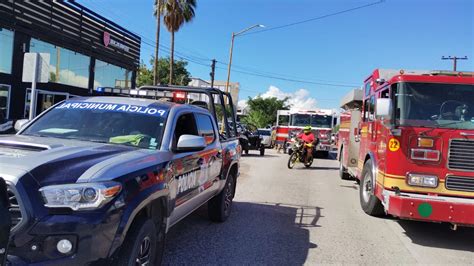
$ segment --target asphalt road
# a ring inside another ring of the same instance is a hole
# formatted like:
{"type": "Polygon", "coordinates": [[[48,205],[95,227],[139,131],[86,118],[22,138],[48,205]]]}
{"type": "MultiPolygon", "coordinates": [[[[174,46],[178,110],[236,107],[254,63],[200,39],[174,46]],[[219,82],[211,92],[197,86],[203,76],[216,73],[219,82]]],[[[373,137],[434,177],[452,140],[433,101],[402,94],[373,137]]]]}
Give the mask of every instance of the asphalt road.
{"type": "Polygon", "coordinates": [[[316,160],[311,169],[304,169],[302,165],[298,165],[292,170],[286,169],[287,155],[271,151],[264,157],[260,157],[255,154],[242,159],[241,174],[231,216],[227,222],[218,225],[207,220],[205,207],[197,211],[171,229],[168,235],[164,264],[169,265],[183,264],[200,265],[206,264],[247,265],[261,264],[270,265],[336,264],[425,264],[474,265],[474,228],[462,228],[452,232],[447,225],[397,220],[389,217],[383,218],[376,218],[366,215],[359,206],[358,185],[353,181],[343,181],[338,178],[337,170],[338,164],[336,160],[322,159],[316,160]]]}

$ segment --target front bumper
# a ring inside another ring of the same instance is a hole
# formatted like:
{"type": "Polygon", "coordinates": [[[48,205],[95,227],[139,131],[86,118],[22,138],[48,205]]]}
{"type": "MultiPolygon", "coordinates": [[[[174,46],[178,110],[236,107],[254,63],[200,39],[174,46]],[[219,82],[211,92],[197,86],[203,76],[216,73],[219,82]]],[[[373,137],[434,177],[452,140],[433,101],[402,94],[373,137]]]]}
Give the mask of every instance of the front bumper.
{"type": "Polygon", "coordinates": [[[31,237],[29,241],[19,246],[13,244],[10,247],[8,259],[13,265],[81,265],[95,262],[98,263],[104,262],[108,258],[111,246],[116,234],[120,219],[119,213],[90,213],[63,215],[53,215],[45,217],[26,232],[20,232],[28,234],[31,237]],[[57,242],[62,239],[69,239],[73,244],[73,250],[68,254],[60,254],[56,247],[57,242]]]}
{"type": "Polygon", "coordinates": [[[454,224],[472,226],[474,225],[474,199],[460,198],[433,196],[407,193],[395,194],[395,192],[385,190],[383,193],[384,203],[388,214],[404,219],[425,221],[438,222],[448,222],[454,224]]]}

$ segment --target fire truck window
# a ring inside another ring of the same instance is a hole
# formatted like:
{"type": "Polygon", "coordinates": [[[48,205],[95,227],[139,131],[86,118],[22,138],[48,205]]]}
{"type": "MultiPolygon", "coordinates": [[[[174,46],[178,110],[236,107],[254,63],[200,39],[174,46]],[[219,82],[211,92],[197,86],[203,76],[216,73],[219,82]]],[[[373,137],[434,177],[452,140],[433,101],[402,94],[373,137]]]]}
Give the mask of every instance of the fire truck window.
{"type": "Polygon", "coordinates": [[[369,99],[366,99],[364,102],[364,108],[363,106],[364,110],[363,120],[365,123],[368,119],[369,109],[369,99]]]}
{"type": "Polygon", "coordinates": [[[371,90],[370,85],[370,81],[368,81],[365,85],[365,96],[368,96],[370,93],[370,88],[371,90]]]}
{"type": "Polygon", "coordinates": [[[390,98],[390,90],[388,89],[386,89],[382,91],[380,95],[380,98],[390,98]]]}
{"type": "Polygon", "coordinates": [[[280,115],[278,118],[278,126],[288,126],[289,122],[289,116],[287,115],[280,115]]]}
{"type": "Polygon", "coordinates": [[[373,95],[370,99],[369,104],[369,121],[374,121],[375,117],[375,98],[373,95]]]}

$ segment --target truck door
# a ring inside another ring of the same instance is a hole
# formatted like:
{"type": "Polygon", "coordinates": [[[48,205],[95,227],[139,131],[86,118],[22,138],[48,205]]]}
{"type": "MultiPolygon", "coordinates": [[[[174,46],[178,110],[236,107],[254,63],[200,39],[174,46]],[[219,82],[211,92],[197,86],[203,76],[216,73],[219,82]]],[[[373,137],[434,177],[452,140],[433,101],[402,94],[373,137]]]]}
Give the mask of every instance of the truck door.
{"type": "Polygon", "coordinates": [[[171,224],[175,223],[179,217],[183,217],[208,200],[217,189],[213,186],[215,177],[219,175],[221,161],[218,157],[219,149],[215,147],[220,143],[217,140],[217,131],[214,127],[212,121],[209,116],[203,114],[196,115],[192,113],[181,113],[178,117],[174,128],[171,149],[174,154],[173,159],[171,163],[174,177],[172,184],[170,184],[170,190],[171,198],[174,198],[176,208],[170,218],[171,224]],[[206,140],[208,144],[204,150],[197,152],[193,151],[189,152],[180,152],[176,150],[177,145],[179,138],[183,135],[190,135],[203,136],[206,140]],[[199,127],[196,122],[199,121],[199,127]]]}
{"type": "Polygon", "coordinates": [[[361,173],[364,165],[364,161],[365,157],[373,147],[372,142],[373,144],[374,138],[374,122],[375,118],[374,107],[375,98],[372,93],[371,84],[371,78],[365,84],[363,111],[362,120],[359,128],[360,132],[360,144],[359,159],[358,166],[359,174],[361,173]]]}

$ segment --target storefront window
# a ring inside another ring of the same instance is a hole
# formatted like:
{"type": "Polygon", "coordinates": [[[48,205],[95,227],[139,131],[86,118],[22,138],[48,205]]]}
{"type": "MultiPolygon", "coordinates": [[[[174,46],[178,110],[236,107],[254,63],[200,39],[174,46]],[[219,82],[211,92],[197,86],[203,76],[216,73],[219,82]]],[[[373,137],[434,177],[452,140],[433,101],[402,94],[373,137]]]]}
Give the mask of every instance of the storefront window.
{"type": "Polygon", "coordinates": [[[50,53],[50,74],[49,81],[52,82],[85,88],[88,88],[89,75],[90,57],[74,52],[70,50],[47,43],[36,39],[32,39],[30,45],[30,52],[46,53],[50,53]]]}
{"type": "Polygon", "coordinates": [[[10,74],[11,72],[12,63],[13,51],[13,32],[2,28],[0,28],[0,72],[10,74]]]}
{"type": "Polygon", "coordinates": [[[95,88],[100,87],[128,88],[130,88],[131,84],[131,71],[96,59],[95,68],[95,77],[94,86],[95,88]]]}

